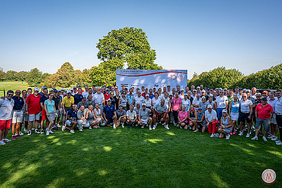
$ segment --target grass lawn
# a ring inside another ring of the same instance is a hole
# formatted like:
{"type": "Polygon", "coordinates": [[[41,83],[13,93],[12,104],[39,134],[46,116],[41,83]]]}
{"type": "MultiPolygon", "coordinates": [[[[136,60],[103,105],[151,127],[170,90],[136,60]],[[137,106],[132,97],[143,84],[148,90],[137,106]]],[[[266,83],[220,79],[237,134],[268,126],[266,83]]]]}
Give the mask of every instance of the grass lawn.
{"type": "Polygon", "coordinates": [[[67,131],[63,132],[59,130],[49,136],[32,134],[8,143],[0,148],[0,187],[243,187],[267,187],[261,180],[261,174],[264,169],[270,168],[276,171],[278,181],[269,187],[282,187],[282,147],[276,146],[274,141],[263,142],[261,136],[258,141],[253,141],[249,138],[236,136],[231,136],[230,140],[215,138],[210,138],[208,133],[195,133],[189,130],[182,130],[171,126],[169,131],[159,125],[156,130],[152,130],[136,128],[118,128],[114,130],[105,126],[99,129],[86,130],[72,134],[67,131]]]}
{"type": "Polygon", "coordinates": [[[4,94],[2,90],[6,89],[5,90],[6,94],[8,90],[11,90],[16,91],[17,89],[21,90],[26,89],[26,91],[29,87],[32,88],[34,87],[27,86],[29,85],[25,82],[17,81],[3,81],[5,82],[0,82],[0,97],[3,96],[4,96],[4,94]]]}

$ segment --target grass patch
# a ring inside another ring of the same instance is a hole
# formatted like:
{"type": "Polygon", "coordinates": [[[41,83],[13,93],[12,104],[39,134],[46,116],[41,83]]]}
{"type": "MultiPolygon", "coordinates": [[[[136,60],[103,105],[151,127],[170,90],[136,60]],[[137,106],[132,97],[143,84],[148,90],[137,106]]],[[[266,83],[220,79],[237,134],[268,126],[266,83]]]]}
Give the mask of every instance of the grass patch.
{"type": "Polygon", "coordinates": [[[0,187],[121,187],[266,187],[261,180],[261,174],[264,169],[271,168],[275,170],[277,175],[277,182],[270,187],[281,187],[282,163],[282,155],[281,148],[271,141],[263,142],[260,136],[260,141],[251,141],[250,138],[235,136],[231,136],[230,140],[215,138],[210,138],[208,133],[195,133],[189,130],[182,130],[171,126],[169,131],[159,125],[156,130],[152,130],[136,128],[119,128],[115,130],[105,127],[95,130],[86,130],[72,134],[67,131],[57,131],[49,136],[32,134],[11,142],[0,148],[0,187]]]}
{"type": "MultiPolygon", "coordinates": [[[[4,96],[4,94],[2,90],[5,90],[6,94],[8,90],[13,90],[15,92],[17,90],[21,90],[26,89],[26,90],[31,86],[27,86],[29,85],[25,82],[17,81],[2,81],[4,82],[0,82],[0,97],[4,96]]],[[[35,87],[30,87],[33,88],[35,87]]]]}

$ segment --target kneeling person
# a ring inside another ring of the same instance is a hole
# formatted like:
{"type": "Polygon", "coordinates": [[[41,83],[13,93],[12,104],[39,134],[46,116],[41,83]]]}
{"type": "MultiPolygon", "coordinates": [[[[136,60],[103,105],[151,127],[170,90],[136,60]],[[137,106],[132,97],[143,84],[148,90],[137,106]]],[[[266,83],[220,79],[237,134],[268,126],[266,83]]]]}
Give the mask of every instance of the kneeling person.
{"type": "Polygon", "coordinates": [[[152,130],[151,126],[152,122],[152,118],[150,117],[149,116],[149,115],[151,112],[152,111],[147,108],[146,107],[146,103],[143,103],[142,105],[142,109],[139,110],[138,119],[138,121],[139,119],[138,124],[142,125],[141,128],[144,128],[145,124],[147,127],[149,124],[149,130],[152,130]]]}
{"type": "Polygon", "coordinates": [[[108,127],[110,127],[113,122],[113,129],[117,128],[116,127],[115,124],[116,126],[117,120],[116,111],[114,105],[111,104],[111,99],[108,99],[107,101],[107,105],[104,107],[103,112],[104,118],[108,127]]]}
{"type": "Polygon", "coordinates": [[[122,128],[124,128],[124,124],[126,120],[126,114],[127,114],[125,110],[124,110],[122,105],[120,103],[119,108],[116,112],[117,116],[117,128],[121,123],[122,128]]]}
{"type": "Polygon", "coordinates": [[[154,124],[153,128],[154,130],[157,126],[158,122],[165,122],[164,128],[169,129],[168,124],[168,119],[169,121],[167,107],[165,104],[165,100],[162,99],[160,103],[155,104],[153,107],[154,111],[153,120],[153,124],[154,124]]]}
{"type": "Polygon", "coordinates": [[[130,128],[131,123],[132,124],[134,125],[132,126],[135,126],[137,122],[137,115],[135,110],[134,112],[134,105],[130,105],[130,110],[127,111],[127,123],[130,128]]]}
{"type": "Polygon", "coordinates": [[[77,113],[77,117],[78,121],[77,119],[77,124],[79,131],[83,131],[83,127],[89,127],[89,124],[87,124],[87,119],[86,121],[84,110],[85,112],[85,107],[84,105],[80,105],[79,109],[77,113]]]}
{"type": "Polygon", "coordinates": [[[71,133],[75,133],[74,130],[74,129],[77,124],[77,120],[76,122],[77,116],[77,112],[75,108],[76,108],[76,105],[72,104],[71,107],[71,108],[67,113],[67,117],[66,126],[64,126],[62,127],[62,131],[64,131],[66,129],[70,130],[71,133]]]}

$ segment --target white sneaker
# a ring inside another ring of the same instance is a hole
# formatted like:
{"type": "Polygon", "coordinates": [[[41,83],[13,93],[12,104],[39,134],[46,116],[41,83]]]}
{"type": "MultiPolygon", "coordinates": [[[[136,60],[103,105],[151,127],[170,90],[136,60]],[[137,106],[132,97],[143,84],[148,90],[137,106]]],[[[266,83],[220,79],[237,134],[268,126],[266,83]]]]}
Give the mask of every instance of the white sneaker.
{"type": "Polygon", "coordinates": [[[228,134],[226,137],[226,139],[230,139],[230,135],[228,134]]]}
{"type": "Polygon", "coordinates": [[[252,125],[251,129],[255,129],[254,125],[253,127],[252,125]]]}
{"type": "Polygon", "coordinates": [[[145,125],[144,124],[140,127],[143,129],[145,125]]]}
{"type": "Polygon", "coordinates": [[[31,131],[28,131],[28,136],[31,136],[31,131]]]}
{"type": "Polygon", "coordinates": [[[274,142],[279,143],[282,142],[280,141],[282,140],[278,140],[274,142]]]}
{"type": "Polygon", "coordinates": [[[46,135],[49,135],[49,131],[46,131],[46,135]]]}
{"type": "Polygon", "coordinates": [[[75,133],[74,130],[70,130],[70,133],[75,133]]]}
{"type": "Polygon", "coordinates": [[[32,131],[36,129],[32,128],[32,131]]]}
{"type": "Polygon", "coordinates": [[[113,125],[113,129],[116,129],[116,127],[114,123],[113,125]]]}
{"type": "Polygon", "coordinates": [[[168,131],[169,129],[168,125],[165,125],[164,128],[166,128],[168,131]]]}
{"type": "Polygon", "coordinates": [[[84,130],[80,129],[78,130],[81,132],[84,130]]]}
{"type": "Polygon", "coordinates": [[[62,126],[62,131],[66,130],[65,129],[65,126],[62,126]]]}
{"type": "Polygon", "coordinates": [[[156,129],[157,125],[157,124],[153,126],[153,130],[156,129]]]}
{"type": "Polygon", "coordinates": [[[240,131],[238,135],[241,136],[243,135],[243,130],[241,133],[240,131]]]}
{"type": "Polygon", "coordinates": [[[268,139],[273,139],[271,138],[276,137],[270,134],[267,138],[268,139]]]}
{"type": "Polygon", "coordinates": [[[250,139],[252,140],[258,140],[258,137],[256,136],[252,138],[250,139]]]}
{"type": "Polygon", "coordinates": [[[177,124],[177,127],[180,127],[180,124],[177,124]]]}
{"type": "Polygon", "coordinates": [[[266,141],[267,141],[267,139],[264,135],[263,137],[263,140],[266,141]]]}
{"type": "Polygon", "coordinates": [[[213,135],[212,133],[210,137],[214,137],[214,133],[213,135]]]}
{"type": "Polygon", "coordinates": [[[164,125],[165,125],[165,123],[161,124],[164,125]]]}
{"type": "Polygon", "coordinates": [[[89,129],[92,129],[91,125],[90,127],[89,125],[89,129]]]}
{"type": "Polygon", "coordinates": [[[182,125],[181,127],[180,125],[180,129],[183,129],[182,125]]]}
{"type": "Polygon", "coordinates": [[[122,128],[124,128],[124,125],[122,123],[122,128]]]}
{"type": "Polygon", "coordinates": [[[61,127],[59,124],[55,125],[59,128],[61,127]]]}
{"type": "Polygon", "coordinates": [[[274,141],[276,141],[278,138],[275,136],[273,136],[271,140],[274,141]]]}
{"type": "Polygon", "coordinates": [[[198,132],[200,130],[197,129],[193,132],[198,132]]]}
{"type": "Polygon", "coordinates": [[[23,136],[25,134],[20,131],[19,134],[21,136],[23,136]]]}
{"type": "Polygon", "coordinates": [[[282,142],[276,142],[276,145],[282,145],[282,142]]]}
{"type": "Polygon", "coordinates": [[[6,138],[1,140],[3,140],[3,141],[7,143],[8,142],[13,141],[11,140],[10,140],[6,138]]]}
{"type": "Polygon", "coordinates": [[[35,128],[35,133],[38,134],[40,134],[40,132],[36,129],[35,128]]]}
{"type": "Polygon", "coordinates": [[[174,126],[176,126],[176,123],[173,123],[174,126]]]}
{"type": "Polygon", "coordinates": [[[42,128],[40,134],[44,134],[44,130],[42,128]]]}
{"type": "Polygon", "coordinates": [[[151,125],[149,125],[149,130],[152,130],[151,125]]]}
{"type": "Polygon", "coordinates": [[[52,130],[50,130],[49,133],[53,134],[52,130]]]}
{"type": "Polygon", "coordinates": [[[247,133],[246,137],[249,138],[251,134],[249,133],[247,133]]]}

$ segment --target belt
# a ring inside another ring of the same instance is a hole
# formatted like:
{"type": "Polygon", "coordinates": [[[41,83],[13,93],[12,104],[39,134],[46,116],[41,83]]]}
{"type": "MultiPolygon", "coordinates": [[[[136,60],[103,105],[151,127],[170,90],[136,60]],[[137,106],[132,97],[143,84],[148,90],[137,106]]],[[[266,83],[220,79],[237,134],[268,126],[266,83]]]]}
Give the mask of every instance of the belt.
{"type": "Polygon", "coordinates": [[[282,115],[282,113],[276,113],[276,115],[282,115]]]}
{"type": "Polygon", "coordinates": [[[22,109],[18,110],[13,110],[16,111],[22,111],[22,109]]]}
{"type": "Polygon", "coordinates": [[[240,112],[246,114],[251,113],[249,112],[240,112]]]}

